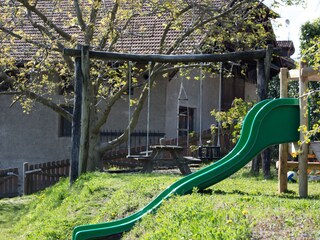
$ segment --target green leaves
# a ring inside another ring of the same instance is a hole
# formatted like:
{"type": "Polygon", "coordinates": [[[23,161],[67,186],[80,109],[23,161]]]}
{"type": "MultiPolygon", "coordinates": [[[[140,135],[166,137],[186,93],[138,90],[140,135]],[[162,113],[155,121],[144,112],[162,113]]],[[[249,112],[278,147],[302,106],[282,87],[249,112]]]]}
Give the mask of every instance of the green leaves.
{"type": "Polygon", "coordinates": [[[216,131],[219,126],[219,122],[222,129],[222,130],[227,131],[231,134],[231,139],[234,144],[238,139],[240,135],[240,132],[244,118],[251,107],[253,106],[254,102],[247,102],[243,100],[240,98],[235,98],[230,109],[226,111],[223,111],[219,112],[216,110],[211,111],[211,115],[216,118],[217,124],[212,126],[211,128],[215,133],[216,131]]]}

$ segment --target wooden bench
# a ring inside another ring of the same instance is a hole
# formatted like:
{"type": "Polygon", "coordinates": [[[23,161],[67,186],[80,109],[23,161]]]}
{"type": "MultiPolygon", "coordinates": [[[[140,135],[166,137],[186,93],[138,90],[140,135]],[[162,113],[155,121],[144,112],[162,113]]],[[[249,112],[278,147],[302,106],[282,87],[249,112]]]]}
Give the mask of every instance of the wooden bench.
{"type": "Polygon", "coordinates": [[[184,156],[183,158],[189,162],[187,163],[200,163],[203,161],[201,159],[190,156],[184,156]]]}
{"type": "MultiPolygon", "coordinates": [[[[287,162],[288,170],[297,170],[299,165],[299,162],[293,161],[289,161],[287,162]]],[[[308,169],[316,170],[320,170],[320,162],[308,162],[308,169]]]]}
{"type": "Polygon", "coordinates": [[[151,173],[153,170],[154,166],[177,167],[179,168],[180,172],[184,175],[190,174],[191,172],[186,160],[183,156],[183,152],[184,148],[179,146],[171,145],[152,145],[154,146],[150,146],[151,151],[150,152],[151,154],[147,156],[148,155],[133,155],[127,156],[143,163],[142,173],[151,173]],[[166,157],[166,154],[170,156],[166,157]]]}

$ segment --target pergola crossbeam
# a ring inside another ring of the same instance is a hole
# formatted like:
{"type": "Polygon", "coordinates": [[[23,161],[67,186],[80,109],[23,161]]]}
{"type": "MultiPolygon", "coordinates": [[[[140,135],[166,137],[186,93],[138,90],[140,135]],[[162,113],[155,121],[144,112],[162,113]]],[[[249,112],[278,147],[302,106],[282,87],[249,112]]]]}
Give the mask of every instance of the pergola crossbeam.
{"type": "MultiPolygon", "coordinates": [[[[238,52],[234,52],[218,54],[190,54],[174,55],[152,54],[140,54],[118,53],[113,52],[93,51],[89,51],[89,57],[94,59],[115,60],[122,61],[145,62],[173,63],[179,63],[202,62],[222,62],[244,60],[252,60],[265,58],[267,53],[266,49],[261,49],[259,50],[246,51],[238,52]]],[[[64,49],[64,54],[73,57],[81,57],[81,51],[77,49],[64,49]]],[[[280,48],[273,48],[273,54],[279,55],[282,52],[280,48]]]]}

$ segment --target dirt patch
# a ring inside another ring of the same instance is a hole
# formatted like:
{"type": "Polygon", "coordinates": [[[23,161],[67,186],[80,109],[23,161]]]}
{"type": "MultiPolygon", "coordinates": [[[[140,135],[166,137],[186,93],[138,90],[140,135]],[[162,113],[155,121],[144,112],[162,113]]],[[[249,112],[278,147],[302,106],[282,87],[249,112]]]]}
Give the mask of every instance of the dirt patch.
{"type": "Polygon", "coordinates": [[[255,240],[289,239],[300,240],[314,240],[320,238],[318,230],[316,230],[316,227],[311,219],[303,219],[295,214],[292,218],[288,219],[282,216],[276,216],[274,215],[264,221],[260,221],[254,226],[253,231],[252,239],[255,240]]]}

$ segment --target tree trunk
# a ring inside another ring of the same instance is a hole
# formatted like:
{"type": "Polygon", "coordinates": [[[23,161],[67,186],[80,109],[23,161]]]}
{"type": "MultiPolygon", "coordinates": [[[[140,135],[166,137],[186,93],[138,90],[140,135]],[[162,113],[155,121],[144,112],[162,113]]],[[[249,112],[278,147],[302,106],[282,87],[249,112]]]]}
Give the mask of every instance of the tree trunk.
{"type": "Polygon", "coordinates": [[[269,179],[271,178],[270,167],[270,152],[271,152],[270,148],[265,149],[261,154],[262,162],[262,169],[263,171],[264,179],[269,179]]]}
{"type": "Polygon", "coordinates": [[[90,139],[89,141],[90,143],[88,147],[88,156],[86,170],[87,172],[98,171],[102,170],[103,165],[102,162],[101,155],[98,150],[100,138],[100,134],[96,134],[90,133],[90,139]]]}
{"type": "Polygon", "coordinates": [[[252,175],[257,176],[259,175],[260,164],[261,160],[261,154],[258,154],[252,161],[251,171],[252,175]]]}

